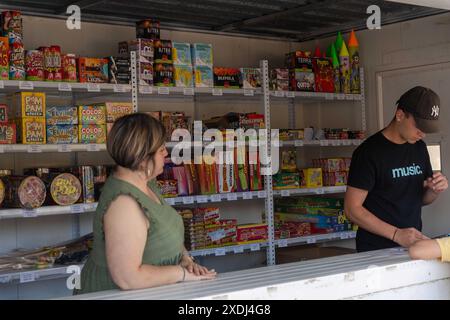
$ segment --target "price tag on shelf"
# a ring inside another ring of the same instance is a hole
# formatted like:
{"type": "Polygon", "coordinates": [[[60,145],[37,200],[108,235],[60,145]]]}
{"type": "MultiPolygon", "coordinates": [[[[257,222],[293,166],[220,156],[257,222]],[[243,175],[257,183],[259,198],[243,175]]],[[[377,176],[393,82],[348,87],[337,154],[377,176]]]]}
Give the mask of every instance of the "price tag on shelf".
{"type": "Polygon", "coordinates": [[[227,253],[226,252],[225,248],[216,248],[214,251],[215,256],[223,256],[227,253]]]}
{"type": "Polygon", "coordinates": [[[5,147],[1,145],[0,146],[0,153],[4,153],[5,151],[5,147]]]}
{"type": "Polygon", "coordinates": [[[286,97],[289,98],[295,98],[295,92],[291,91],[287,91],[286,93],[286,97]]]}
{"type": "Polygon", "coordinates": [[[20,81],[19,84],[19,89],[24,90],[34,90],[34,86],[33,82],[29,81],[20,81]]]}
{"type": "Polygon", "coordinates": [[[237,194],[235,193],[228,193],[227,196],[227,200],[230,201],[236,201],[237,199],[237,194]]]}
{"type": "Polygon", "coordinates": [[[58,152],[71,152],[71,146],[67,144],[60,144],[62,145],[58,145],[57,148],[58,152]]]}
{"type": "Polygon", "coordinates": [[[244,96],[254,96],[254,90],[250,89],[244,89],[244,96]]]}
{"type": "Polygon", "coordinates": [[[199,203],[207,203],[208,201],[208,196],[197,196],[196,198],[196,202],[199,203]]]}
{"type": "Polygon", "coordinates": [[[316,194],[324,194],[324,188],[315,188],[314,190],[316,194]]]}
{"type": "Polygon", "coordinates": [[[116,93],[123,93],[127,92],[127,87],[125,85],[119,84],[115,84],[113,87],[113,91],[116,93]]]}
{"type": "Polygon", "coordinates": [[[340,233],[340,239],[343,240],[351,238],[349,237],[351,236],[347,233],[345,232],[341,232],[343,233],[340,233]]]}
{"type": "Polygon", "coordinates": [[[0,89],[4,89],[4,81],[2,80],[0,80],[0,89]]]}
{"type": "Polygon", "coordinates": [[[158,87],[158,94],[163,95],[169,95],[170,92],[169,87],[158,87]]]}
{"type": "Polygon", "coordinates": [[[354,95],[352,94],[346,94],[345,96],[346,100],[354,100],[354,95]]]}
{"type": "Polygon", "coordinates": [[[259,251],[260,249],[260,244],[258,243],[252,243],[254,244],[250,244],[250,250],[253,251],[259,251]]]}
{"type": "Polygon", "coordinates": [[[36,209],[22,209],[22,216],[26,218],[36,217],[38,216],[37,211],[36,209]]]}
{"type": "Polygon", "coordinates": [[[5,276],[0,276],[0,284],[7,284],[11,282],[12,280],[12,276],[10,275],[3,275],[5,276]]]}
{"type": "Polygon", "coordinates": [[[320,146],[328,146],[329,145],[329,141],[327,140],[320,140],[320,146]]]}
{"type": "Polygon", "coordinates": [[[74,204],[76,205],[71,205],[70,207],[71,213],[83,213],[84,211],[84,206],[80,204],[74,204]]]}
{"type": "Polygon", "coordinates": [[[297,147],[303,147],[304,145],[304,141],[302,140],[295,140],[294,144],[296,148],[297,147]]]}
{"type": "Polygon", "coordinates": [[[193,96],[194,94],[194,88],[184,88],[183,90],[183,94],[189,96],[193,96]]]}
{"type": "Polygon", "coordinates": [[[361,144],[361,140],[357,139],[353,140],[352,139],[353,145],[357,146],[361,144]]]}
{"type": "Polygon", "coordinates": [[[233,250],[235,254],[242,253],[244,252],[244,250],[243,246],[236,246],[233,250]]]}
{"type": "Polygon", "coordinates": [[[165,198],[166,203],[172,206],[175,205],[175,198],[165,198]]]}
{"type": "Polygon", "coordinates": [[[249,200],[253,198],[253,196],[252,192],[243,192],[242,196],[244,200],[249,200]]]}
{"type": "Polygon", "coordinates": [[[58,89],[59,91],[68,92],[72,91],[72,87],[70,83],[62,82],[58,84],[58,89]]]}
{"type": "Polygon", "coordinates": [[[95,83],[88,83],[87,86],[87,91],[90,92],[99,92],[101,91],[100,86],[99,84],[95,83]]]}
{"type": "Polygon", "coordinates": [[[307,244],[312,244],[316,243],[316,239],[314,237],[310,237],[306,239],[307,244]]]}
{"type": "Polygon", "coordinates": [[[284,96],[284,92],[282,91],[275,91],[274,94],[275,97],[283,97],[284,96]]]}
{"type": "Polygon", "coordinates": [[[42,152],[42,148],[41,145],[28,145],[27,148],[27,152],[30,153],[40,153],[42,152]]]}
{"type": "Polygon", "coordinates": [[[222,96],[223,94],[223,90],[218,88],[213,88],[212,91],[212,95],[215,96],[222,96]]]}
{"type": "Polygon", "coordinates": [[[290,190],[281,190],[281,196],[284,197],[289,197],[290,195],[290,190]]]}
{"type": "Polygon", "coordinates": [[[152,94],[153,92],[153,88],[151,86],[145,85],[144,86],[140,86],[139,90],[141,94],[152,94]]]}
{"type": "Polygon", "coordinates": [[[267,194],[265,190],[261,190],[263,191],[258,191],[258,198],[266,198],[267,196],[267,194]]]}
{"type": "Polygon", "coordinates": [[[326,93],[325,95],[325,99],[328,100],[333,100],[334,98],[333,94],[331,93],[326,93]]]}
{"type": "Polygon", "coordinates": [[[98,144],[88,144],[86,148],[87,151],[92,152],[96,152],[100,150],[100,148],[98,144]]]}
{"type": "Polygon", "coordinates": [[[20,283],[34,282],[36,277],[36,276],[35,272],[21,272],[20,275],[20,283]]]}
{"type": "Polygon", "coordinates": [[[88,204],[84,204],[84,212],[94,212],[96,210],[97,206],[97,204],[95,203],[92,203],[88,204]]]}
{"type": "Polygon", "coordinates": [[[346,146],[350,146],[352,143],[352,141],[347,139],[345,140],[343,140],[343,145],[346,146]]]}
{"type": "Polygon", "coordinates": [[[214,194],[216,195],[211,195],[210,198],[211,202],[220,202],[222,198],[220,194],[214,194]]]}
{"type": "Polygon", "coordinates": [[[341,144],[341,140],[331,140],[332,147],[333,146],[340,146],[341,144]]]}
{"type": "Polygon", "coordinates": [[[194,197],[184,197],[183,200],[183,204],[193,204],[194,202],[194,197]]]}
{"type": "Polygon", "coordinates": [[[278,246],[281,247],[287,247],[287,239],[280,239],[278,242],[278,246]]]}
{"type": "Polygon", "coordinates": [[[345,100],[345,94],[337,94],[337,99],[340,100],[345,100]]]}

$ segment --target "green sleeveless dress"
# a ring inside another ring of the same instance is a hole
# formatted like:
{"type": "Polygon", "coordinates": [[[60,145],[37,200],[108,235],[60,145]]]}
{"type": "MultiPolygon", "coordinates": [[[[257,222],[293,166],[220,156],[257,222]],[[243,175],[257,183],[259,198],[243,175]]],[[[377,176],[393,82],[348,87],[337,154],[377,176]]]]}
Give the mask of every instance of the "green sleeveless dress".
{"type": "Polygon", "coordinates": [[[149,182],[149,186],[160,200],[161,205],[151,199],[144,193],[132,184],[117,178],[111,175],[107,180],[103,188],[94,217],[93,232],[94,237],[93,248],[86,263],[83,268],[81,274],[81,289],[74,291],[74,294],[80,294],[105,290],[118,289],[118,287],[113,281],[107,266],[105,244],[105,240],[103,228],[103,217],[112,202],[120,195],[128,195],[135,199],[150,222],[147,239],[141,263],[161,266],[164,265],[175,265],[179,263],[182,256],[184,240],[184,226],[181,216],[169,205],[164,200],[160,194],[155,180],[149,182]]]}

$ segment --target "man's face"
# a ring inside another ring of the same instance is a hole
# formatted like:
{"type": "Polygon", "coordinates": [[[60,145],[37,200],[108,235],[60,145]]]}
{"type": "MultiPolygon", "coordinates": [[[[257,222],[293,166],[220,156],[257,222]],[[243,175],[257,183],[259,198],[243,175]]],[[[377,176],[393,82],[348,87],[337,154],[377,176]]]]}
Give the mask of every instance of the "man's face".
{"type": "Polygon", "coordinates": [[[413,115],[407,114],[401,110],[398,110],[396,116],[399,120],[399,132],[402,138],[409,143],[413,144],[425,137],[425,133],[416,127],[416,123],[413,115]]]}

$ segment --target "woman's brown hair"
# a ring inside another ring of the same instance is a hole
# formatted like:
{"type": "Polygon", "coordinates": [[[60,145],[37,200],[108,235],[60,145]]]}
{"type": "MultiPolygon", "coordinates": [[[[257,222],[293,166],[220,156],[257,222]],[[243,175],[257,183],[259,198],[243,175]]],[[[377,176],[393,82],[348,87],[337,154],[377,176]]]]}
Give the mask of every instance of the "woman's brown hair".
{"type": "MultiPolygon", "coordinates": [[[[157,120],[150,115],[145,113],[134,113],[120,117],[115,121],[108,136],[107,143],[107,150],[117,165],[133,170],[140,170],[140,165],[143,161],[147,162],[152,161],[155,154],[164,143],[166,138],[166,134],[164,126],[157,120]]],[[[143,168],[145,169],[147,174],[147,168],[143,168]]]]}

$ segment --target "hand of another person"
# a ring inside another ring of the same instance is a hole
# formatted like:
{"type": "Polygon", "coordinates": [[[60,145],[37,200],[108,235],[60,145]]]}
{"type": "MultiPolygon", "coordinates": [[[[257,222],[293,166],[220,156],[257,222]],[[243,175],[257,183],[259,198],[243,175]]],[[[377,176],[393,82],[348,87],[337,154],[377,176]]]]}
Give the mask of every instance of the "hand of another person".
{"type": "Polygon", "coordinates": [[[436,193],[440,193],[444,191],[448,188],[448,181],[446,177],[440,172],[433,173],[433,177],[428,178],[425,182],[425,187],[429,188],[431,190],[436,193]]]}
{"type": "Polygon", "coordinates": [[[181,260],[180,265],[185,268],[189,273],[193,273],[197,276],[205,275],[209,273],[210,272],[207,268],[200,265],[196,263],[195,262],[191,257],[187,255],[183,255],[183,257],[181,260]]]}
{"type": "Polygon", "coordinates": [[[421,233],[421,232],[414,228],[405,228],[403,229],[397,229],[397,231],[394,236],[393,241],[394,241],[403,247],[404,247],[408,248],[416,242],[420,240],[423,240],[430,239],[421,233]]]}

